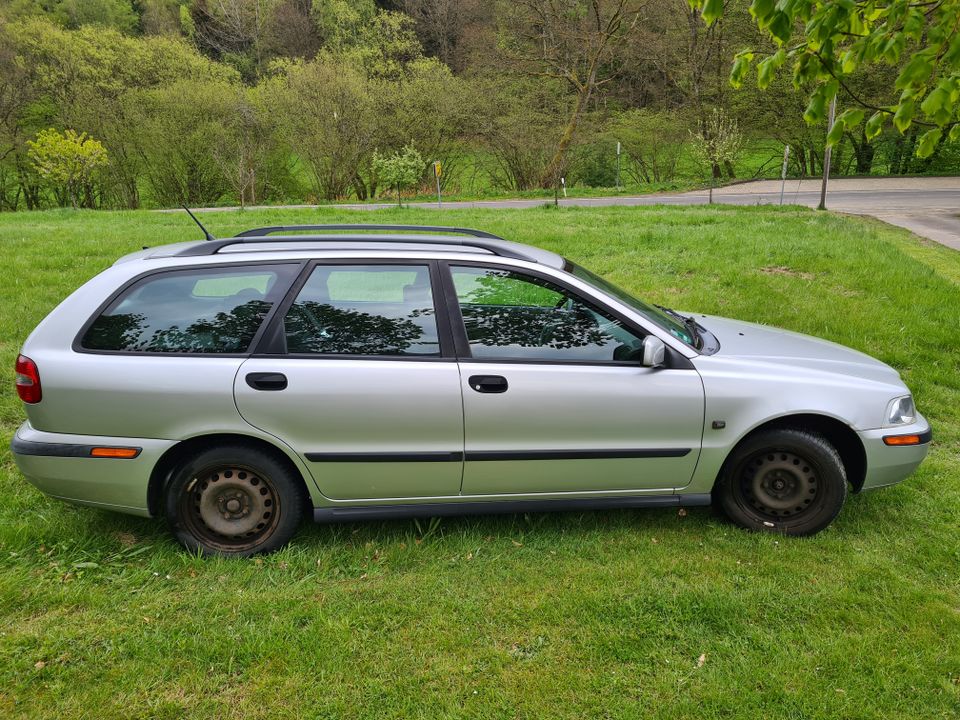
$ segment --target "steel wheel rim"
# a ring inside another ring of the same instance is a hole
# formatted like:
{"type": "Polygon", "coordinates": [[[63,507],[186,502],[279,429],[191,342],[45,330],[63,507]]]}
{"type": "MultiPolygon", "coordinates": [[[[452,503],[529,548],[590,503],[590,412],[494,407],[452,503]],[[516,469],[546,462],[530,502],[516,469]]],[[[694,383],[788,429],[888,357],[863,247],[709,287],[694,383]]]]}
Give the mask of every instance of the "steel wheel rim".
{"type": "Polygon", "coordinates": [[[230,463],[208,467],[197,473],[189,480],[180,498],[181,515],[192,534],[203,544],[234,551],[249,549],[263,542],[273,534],[279,522],[281,508],[279,494],[270,479],[251,467],[230,463]]]}
{"type": "Polygon", "coordinates": [[[814,507],[821,490],[821,482],[818,468],[811,462],[798,454],[784,450],[767,450],[753,455],[740,466],[737,485],[743,501],[754,512],[769,520],[780,521],[794,519],[806,514],[814,507]]]}

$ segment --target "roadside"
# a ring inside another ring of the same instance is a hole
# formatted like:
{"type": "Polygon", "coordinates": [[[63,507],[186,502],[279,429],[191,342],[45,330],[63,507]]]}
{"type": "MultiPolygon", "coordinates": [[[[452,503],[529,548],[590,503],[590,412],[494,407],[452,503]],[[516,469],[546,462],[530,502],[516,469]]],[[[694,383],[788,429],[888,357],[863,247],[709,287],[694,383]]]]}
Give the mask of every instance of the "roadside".
{"type": "MultiPolygon", "coordinates": [[[[841,178],[830,180],[826,204],[828,209],[839,212],[871,216],[960,251],[960,177],[911,177],[907,178],[841,178]]],[[[714,203],[743,205],[780,204],[783,189],[782,204],[817,207],[819,202],[821,181],[817,179],[792,180],[782,184],[775,180],[754,181],[716,188],[713,193],[714,203]]],[[[681,193],[664,193],[643,195],[560,198],[559,205],[590,207],[651,205],[682,205],[705,204],[709,196],[707,189],[681,193]]],[[[437,202],[411,202],[408,207],[428,209],[470,209],[479,208],[502,209],[539,207],[549,202],[543,198],[510,199],[437,202]]],[[[333,205],[254,206],[246,209],[331,209],[374,210],[395,207],[392,202],[378,203],[349,203],[333,205]]],[[[237,207],[212,207],[197,209],[205,213],[237,210],[237,207]]]]}

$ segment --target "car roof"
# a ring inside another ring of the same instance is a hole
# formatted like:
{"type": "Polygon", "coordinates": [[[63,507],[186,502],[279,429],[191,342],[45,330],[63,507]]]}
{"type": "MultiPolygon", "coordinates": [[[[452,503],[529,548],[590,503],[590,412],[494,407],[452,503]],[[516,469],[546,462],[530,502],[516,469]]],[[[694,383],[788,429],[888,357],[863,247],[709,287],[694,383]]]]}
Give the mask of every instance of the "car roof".
{"type": "Polygon", "coordinates": [[[353,225],[321,225],[275,226],[251,229],[230,238],[177,243],[150,248],[127,256],[121,260],[156,258],[194,258],[229,255],[233,259],[249,253],[292,253],[301,254],[305,251],[346,251],[362,253],[368,251],[392,251],[427,252],[440,254],[452,252],[511,258],[545,265],[557,269],[562,269],[566,261],[558,254],[531,246],[509,241],[488,232],[467,228],[435,226],[376,225],[357,224],[353,225]]]}

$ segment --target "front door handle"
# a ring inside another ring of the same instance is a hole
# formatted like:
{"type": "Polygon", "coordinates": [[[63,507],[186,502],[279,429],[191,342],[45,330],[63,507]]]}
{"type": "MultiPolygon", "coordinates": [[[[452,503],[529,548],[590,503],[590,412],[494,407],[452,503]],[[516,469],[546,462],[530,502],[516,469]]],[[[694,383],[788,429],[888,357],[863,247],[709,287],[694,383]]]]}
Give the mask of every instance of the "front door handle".
{"type": "Polygon", "coordinates": [[[286,389],[288,384],[286,376],[281,373],[275,373],[262,372],[258,373],[248,373],[245,378],[247,385],[256,390],[267,391],[278,391],[286,389]]]}
{"type": "Polygon", "coordinates": [[[469,377],[469,383],[472,389],[481,393],[503,393],[507,391],[508,385],[507,379],[501,376],[489,375],[477,375],[469,377]]]}

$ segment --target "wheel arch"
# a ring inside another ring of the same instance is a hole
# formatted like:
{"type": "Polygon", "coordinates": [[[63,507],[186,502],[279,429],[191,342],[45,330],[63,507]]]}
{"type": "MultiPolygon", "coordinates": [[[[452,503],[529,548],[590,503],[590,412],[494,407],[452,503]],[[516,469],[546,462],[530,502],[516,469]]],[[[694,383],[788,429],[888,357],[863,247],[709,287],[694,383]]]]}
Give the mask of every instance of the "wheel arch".
{"type": "Polygon", "coordinates": [[[819,434],[834,446],[843,462],[848,481],[856,494],[862,489],[865,479],[867,467],[866,452],[860,437],[848,424],[831,416],[813,413],[798,413],[770,419],[758,425],[745,434],[730,450],[714,481],[714,486],[727,469],[727,462],[741,445],[758,434],[772,430],[783,429],[797,429],[819,434]]]}
{"type": "Polygon", "coordinates": [[[300,468],[286,452],[276,445],[258,437],[237,433],[218,433],[195,436],[182,441],[167,450],[159,459],[152,470],[148,484],[147,495],[148,510],[151,516],[157,517],[163,515],[164,502],[163,497],[165,488],[177,466],[188,456],[207,448],[231,444],[241,444],[257,449],[270,455],[288,467],[299,481],[308,501],[308,505],[312,505],[311,499],[312,495],[306,478],[300,468]]]}

